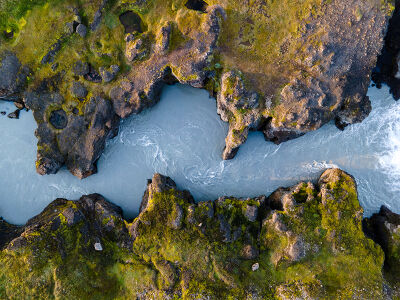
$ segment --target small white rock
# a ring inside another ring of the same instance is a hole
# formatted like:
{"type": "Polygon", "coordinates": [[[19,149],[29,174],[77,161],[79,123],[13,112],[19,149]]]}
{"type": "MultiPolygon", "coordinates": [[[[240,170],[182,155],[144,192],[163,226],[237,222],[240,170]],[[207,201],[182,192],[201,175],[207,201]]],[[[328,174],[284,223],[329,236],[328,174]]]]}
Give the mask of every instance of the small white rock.
{"type": "Polygon", "coordinates": [[[259,269],[259,263],[256,263],[252,265],[252,271],[255,271],[259,269]]]}
{"type": "Polygon", "coordinates": [[[94,247],[96,251],[102,251],[103,249],[101,243],[98,242],[94,244],[94,247]]]}

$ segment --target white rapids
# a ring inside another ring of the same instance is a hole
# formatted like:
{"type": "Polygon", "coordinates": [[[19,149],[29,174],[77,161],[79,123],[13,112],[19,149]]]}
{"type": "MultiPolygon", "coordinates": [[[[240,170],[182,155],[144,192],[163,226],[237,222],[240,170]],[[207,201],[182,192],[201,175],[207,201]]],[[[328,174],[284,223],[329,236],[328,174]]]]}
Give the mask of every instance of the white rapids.
{"type": "MultiPolygon", "coordinates": [[[[395,211],[400,213],[400,102],[394,101],[386,87],[381,89],[369,88],[373,109],[369,117],[361,123],[347,127],[342,133],[331,123],[316,131],[278,146],[265,141],[260,132],[251,133],[247,142],[243,145],[234,159],[230,161],[222,161],[221,156],[228,127],[217,115],[215,99],[209,98],[207,92],[180,85],[164,87],[161,101],[156,106],[122,122],[119,135],[108,143],[105,151],[98,163],[98,173],[84,180],[77,179],[64,168],[55,175],[41,176],[35,173],[36,141],[34,134],[36,125],[31,112],[22,112],[19,120],[12,120],[4,116],[0,116],[0,213],[9,222],[21,224],[38,213],[55,198],[78,199],[81,195],[96,192],[122,207],[127,217],[132,217],[137,213],[146,185],[146,180],[156,172],[170,176],[180,188],[190,190],[197,201],[215,199],[222,195],[247,196],[267,195],[280,186],[289,186],[301,180],[315,180],[325,168],[340,167],[354,176],[358,184],[360,200],[367,216],[384,204],[395,211]]],[[[0,111],[10,112],[16,108],[12,103],[0,102],[0,111]]]]}

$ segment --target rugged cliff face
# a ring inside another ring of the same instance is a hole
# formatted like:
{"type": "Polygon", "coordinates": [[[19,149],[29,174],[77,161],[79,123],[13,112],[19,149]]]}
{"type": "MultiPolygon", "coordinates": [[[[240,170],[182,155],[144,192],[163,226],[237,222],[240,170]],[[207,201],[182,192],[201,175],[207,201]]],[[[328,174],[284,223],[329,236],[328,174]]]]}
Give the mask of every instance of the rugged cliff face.
{"type": "Polygon", "coordinates": [[[393,16],[390,21],[385,39],[384,47],[381,54],[379,55],[376,68],[373,69],[372,78],[379,89],[382,84],[386,84],[390,87],[390,91],[393,95],[394,98],[398,100],[400,97],[400,45],[400,1],[396,0],[396,8],[393,13],[393,16]]]}
{"type": "Polygon", "coordinates": [[[37,171],[41,174],[55,173],[65,163],[74,175],[83,178],[96,172],[96,162],[102,152],[106,139],[116,135],[119,118],[125,118],[157,103],[163,85],[177,82],[209,90],[217,99],[217,112],[230,126],[223,155],[224,160],[233,158],[242,143],[246,141],[249,130],[262,130],[267,140],[279,143],[316,129],[334,119],[339,128],[363,120],[370,112],[370,103],[366,95],[371,70],[381,49],[388,21],[394,8],[392,0],[345,0],[258,1],[194,0],[111,1],[103,0],[86,1],[2,0],[0,6],[0,99],[15,100],[20,108],[24,105],[33,111],[38,127],[36,133],[38,141],[37,171]]]}
{"type": "MultiPolygon", "coordinates": [[[[187,299],[225,299],[231,297],[235,299],[264,299],[369,298],[380,299],[389,295],[396,296],[397,291],[388,288],[398,284],[398,247],[381,245],[387,255],[383,274],[384,253],[380,246],[364,235],[361,227],[363,210],[358,203],[356,185],[351,176],[337,169],[330,169],[322,174],[317,184],[301,183],[289,188],[280,188],[268,197],[262,196],[251,199],[238,199],[231,197],[222,197],[215,201],[195,203],[189,192],[178,190],[170,178],[157,174],[150,180],[143,198],[140,215],[131,222],[124,219],[120,209],[96,194],[85,196],[75,202],[62,199],[55,200],[45,210],[22,227],[11,226],[2,221],[0,228],[0,298],[23,299],[27,298],[44,299],[134,299],[169,299],[180,297],[187,299]],[[393,273],[386,273],[386,265],[390,265],[393,273]]],[[[387,241],[397,241],[395,230],[388,230],[387,241]]],[[[370,230],[380,229],[378,222],[370,222],[370,230]]]]}
{"type": "Polygon", "coordinates": [[[363,224],[365,233],[381,246],[385,254],[384,275],[394,290],[389,290],[389,295],[396,299],[396,298],[400,297],[400,233],[400,215],[393,213],[386,206],[382,206],[379,212],[373,215],[369,218],[364,219],[363,224]]]}

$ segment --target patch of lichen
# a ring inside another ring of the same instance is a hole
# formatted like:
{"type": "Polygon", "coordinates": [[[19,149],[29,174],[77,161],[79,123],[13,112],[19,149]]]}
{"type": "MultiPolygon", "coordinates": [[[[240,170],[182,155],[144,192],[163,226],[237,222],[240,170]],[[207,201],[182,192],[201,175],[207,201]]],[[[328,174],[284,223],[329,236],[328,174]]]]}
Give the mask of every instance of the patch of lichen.
{"type": "Polygon", "coordinates": [[[62,20],[72,19],[72,14],[70,10],[68,10],[68,5],[73,5],[74,1],[70,2],[66,1],[67,2],[56,1],[52,2],[46,1],[37,1],[42,3],[42,5],[38,5],[27,11],[25,13],[20,19],[24,21],[18,21],[20,25],[18,32],[12,40],[2,44],[0,49],[6,47],[15,52],[22,63],[30,65],[33,71],[36,71],[37,67],[39,67],[41,59],[55,42],[60,38],[61,38],[65,31],[62,20]]]}
{"type": "Polygon", "coordinates": [[[24,16],[36,6],[41,6],[47,3],[49,0],[2,0],[0,3],[0,30],[2,38],[4,38],[4,33],[9,33],[13,31],[14,33],[18,33],[21,27],[25,22],[24,16]]]}

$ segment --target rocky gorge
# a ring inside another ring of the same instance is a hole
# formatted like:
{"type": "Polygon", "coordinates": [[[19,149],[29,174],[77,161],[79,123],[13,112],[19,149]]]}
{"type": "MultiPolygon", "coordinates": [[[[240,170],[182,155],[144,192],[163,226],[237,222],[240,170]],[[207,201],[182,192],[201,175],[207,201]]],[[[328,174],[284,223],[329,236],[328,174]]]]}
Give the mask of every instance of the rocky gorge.
{"type": "MultiPolygon", "coordinates": [[[[80,180],[95,174],[107,141],[118,135],[120,121],[141,113],[159,102],[163,86],[178,83],[207,90],[216,100],[216,110],[223,121],[230,124],[221,159],[233,159],[252,131],[261,131],[266,141],[278,144],[297,138],[332,121],[340,129],[365,120],[371,111],[371,103],[367,93],[371,77],[377,85],[388,84],[397,99],[398,61],[397,23],[399,2],[386,0],[307,0],[295,1],[159,0],[27,1],[0,0],[0,101],[14,102],[16,109],[8,117],[17,118],[23,109],[32,111],[36,123],[37,151],[36,170],[40,175],[55,174],[64,166],[80,180]]],[[[0,219],[0,298],[9,299],[335,299],[400,299],[400,216],[383,205],[378,213],[364,217],[354,177],[338,168],[325,170],[317,181],[303,181],[291,187],[277,189],[272,194],[249,198],[223,196],[214,201],[196,202],[190,192],[180,189],[171,178],[156,173],[149,181],[140,206],[140,213],[133,219],[125,218],[121,208],[98,194],[85,195],[75,201],[58,198],[21,227],[0,219]]],[[[172,111],[165,111],[171,119],[177,118],[172,111]]]]}

